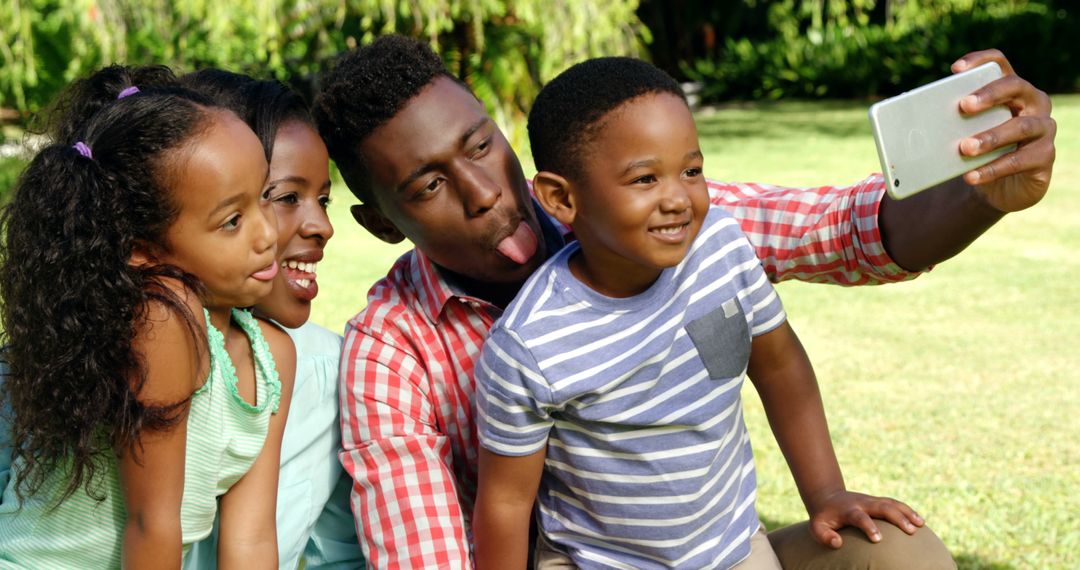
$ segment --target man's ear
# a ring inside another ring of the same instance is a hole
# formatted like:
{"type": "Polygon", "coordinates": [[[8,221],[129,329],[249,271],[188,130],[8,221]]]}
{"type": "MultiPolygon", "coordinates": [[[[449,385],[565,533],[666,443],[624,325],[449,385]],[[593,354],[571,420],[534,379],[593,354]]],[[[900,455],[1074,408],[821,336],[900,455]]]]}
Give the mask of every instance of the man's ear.
{"type": "Polygon", "coordinates": [[[573,223],[576,213],[575,197],[572,191],[571,182],[561,175],[548,171],[540,171],[533,178],[533,189],[535,197],[545,211],[561,223],[568,226],[573,223]]]}
{"type": "Polygon", "coordinates": [[[350,211],[355,221],[373,235],[386,243],[395,244],[399,243],[406,238],[390,220],[385,217],[377,208],[366,204],[357,204],[350,207],[350,211]]]}

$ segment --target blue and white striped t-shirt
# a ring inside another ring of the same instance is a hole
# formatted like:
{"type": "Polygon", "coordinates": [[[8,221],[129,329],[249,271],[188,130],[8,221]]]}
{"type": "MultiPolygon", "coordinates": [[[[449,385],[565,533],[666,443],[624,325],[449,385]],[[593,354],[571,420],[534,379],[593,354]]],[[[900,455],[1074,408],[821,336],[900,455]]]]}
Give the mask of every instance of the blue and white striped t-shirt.
{"type": "Polygon", "coordinates": [[[751,337],[770,331],[786,320],[781,303],[737,222],[721,209],[711,208],[686,258],[678,266],[665,270],[654,285],[635,297],[615,299],[600,295],[574,278],[566,262],[578,248],[575,243],[563,249],[533,274],[504,315],[492,329],[476,371],[480,444],[494,453],[516,457],[548,448],[539,496],[541,533],[583,568],[726,568],[749,555],[749,538],[759,525],[754,505],[756,485],[751,447],[742,416],[740,392],[750,353],[751,337]]]}

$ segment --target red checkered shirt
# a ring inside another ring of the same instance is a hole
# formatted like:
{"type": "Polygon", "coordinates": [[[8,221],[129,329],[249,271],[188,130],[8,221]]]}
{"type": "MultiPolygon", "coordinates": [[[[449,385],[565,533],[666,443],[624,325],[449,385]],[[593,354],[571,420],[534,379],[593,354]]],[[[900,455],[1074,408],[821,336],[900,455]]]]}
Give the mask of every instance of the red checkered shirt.
{"type": "MultiPolygon", "coordinates": [[[[503,312],[498,307],[453,289],[423,254],[412,249],[369,291],[368,304],[346,327],[341,370],[342,463],[353,479],[352,506],[367,562],[374,568],[471,568],[471,537],[469,522],[476,492],[478,448],[474,419],[474,365],[490,328],[503,312]]],[[[877,220],[879,203],[885,188],[881,176],[873,176],[852,186],[794,189],[763,185],[709,182],[711,202],[726,208],[739,220],[772,281],[791,279],[847,285],[872,284],[905,280],[915,276],[896,265],[884,252],[877,220]]]]}

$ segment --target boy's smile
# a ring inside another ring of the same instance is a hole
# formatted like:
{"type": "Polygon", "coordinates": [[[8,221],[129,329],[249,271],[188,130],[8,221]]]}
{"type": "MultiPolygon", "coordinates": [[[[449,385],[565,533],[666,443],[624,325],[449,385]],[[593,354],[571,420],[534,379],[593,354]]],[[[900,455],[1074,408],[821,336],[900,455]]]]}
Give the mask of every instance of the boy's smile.
{"type": "Polygon", "coordinates": [[[572,223],[574,233],[582,247],[582,252],[571,259],[570,266],[576,276],[598,292],[617,297],[633,295],[643,291],[656,280],[662,270],[680,264],[697,235],[709,206],[707,186],[702,171],[703,160],[692,115],[684,101],[671,93],[650,93],[630,100],[600,119],[598,132],[585,144],[585,155],[576,158],[581,174],[567,178],[574,211],[572,223]]]}

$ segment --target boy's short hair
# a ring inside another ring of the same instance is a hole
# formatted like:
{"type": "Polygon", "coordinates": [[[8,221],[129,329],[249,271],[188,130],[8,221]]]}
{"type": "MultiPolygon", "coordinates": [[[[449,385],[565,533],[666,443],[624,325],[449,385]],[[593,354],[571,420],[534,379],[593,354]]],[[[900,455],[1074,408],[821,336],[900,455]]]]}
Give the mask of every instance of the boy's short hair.
{"type": "Polygon", "coordinates": [[[446,68],[438,55],[425,43],[401,35],[385,35],[368,45],[344,54],[322,78],[320,91],[315,99],[312,112],[317,128],[349,189],[364,203],[377,206],[370,182],[368,166],[360,151],[360,144],[376,129],[387,122],[403,109],[412,98],[438,77],[447,77],[461,83],[446,68]]]}
{"type": "Polygon", "coordinates": [[[610,112],[628,101],[643,95],[655,93],[670,93],[685,101],[685,96],[677,82],[665,72],[645,61],[626,57],[602,57],[588,60],[570,67],[544,86],[536,98],[529,114],[527,128],[535,165],[538,171],[547,171],[567,176],[581,175],[581,155],[603,125],[603,118],[610,112]]]}

